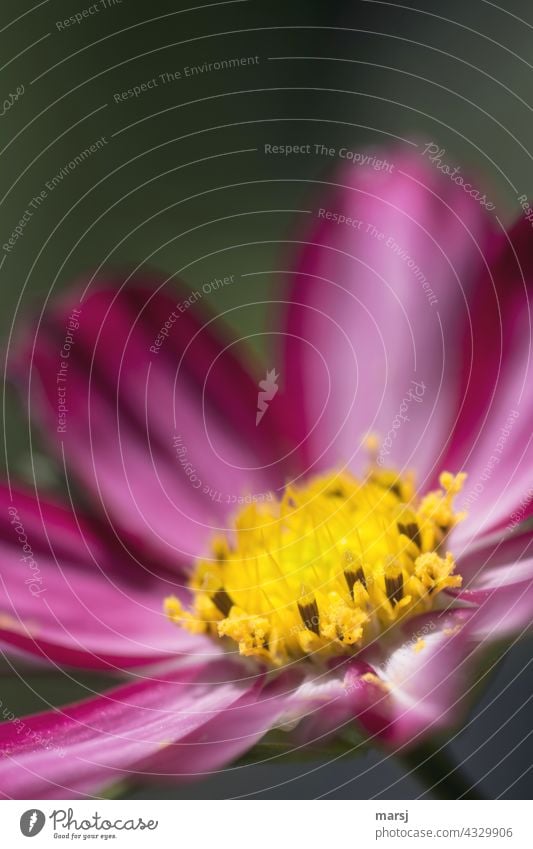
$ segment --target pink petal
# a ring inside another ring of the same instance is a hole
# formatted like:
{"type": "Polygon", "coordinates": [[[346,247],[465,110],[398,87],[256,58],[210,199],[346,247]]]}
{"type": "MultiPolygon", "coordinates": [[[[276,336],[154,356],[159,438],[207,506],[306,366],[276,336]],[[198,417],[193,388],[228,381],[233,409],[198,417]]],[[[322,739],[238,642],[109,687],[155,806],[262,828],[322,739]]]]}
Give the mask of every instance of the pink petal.
{"type": "Polygon", "coordinates": [[[472,361],[472,370],[464,372],[463,379],[471,381],[469,387],[462,387],[463,409],[454,431],[451,449],[446,461],[449,467],[466,469],[470,477],[458,505],[468,511],[468,520],[459,526],[453,538],[454,544],[464,547],[495,528],[513,528],[533,514],[533,483],[530,471],[533,465],[533,443],[531,427],[533,416],[532,316],[533,268],[532,235],[529,221],[523,220],[516,225],[502,245],[497,260],[481,283],[478,304],[474,305],[472,336],[462,340],[464,362],[472,361]]]}
{"type": "Polygon", "coordinates": [[[380,646],[367,648],[352,664],[346,678],[347,691],[352,695],[355,715],[368,732],[395,747],[416,744],[429,733],[441,730],[457,723],[465,709],[476,684],[475,663],[483,650],[493,641],[523,634],[533,624],[533,560],[509,567],[505,576],[503,566],[487,571],[477,589],[450,593],[466,606],[417,617],[409,621],[399,633],[404,635],[388,651],[380,646]]]}
{"type": "Polygon", "coordinates": [[[129,558],[123,549],[109,541],[96,523],[52,501],[35,497],[19,489],[11,491],[0,485],[0,643],[56,664],[94,668],[120,670],[182,655],[216,653],[216,647],[210,641],[193,637],[175,628],[167,619],[162,609],[165,595],[182,592],[176,579],[156,577],[129,558]]]}
{"type": "Polygon", "coordinates": [[[352,720],[352,705],[346,694],[341,675],[336,672],[305,674],[301,667],[285,670],[273,676],[243,664],[222,658],[204,666],[192,665],[135,684],[131,684],[73,706],[0,725],[0,791],[9,798],[67,798],[94,793],[123,777],[140,776],[143,780],[164,778],[182,782],[220,768],[250,748],[275,725],[287,730],[287,745],[304,746],[324,739],[352,720]]]}
{"type": "Polygon", "coordinates": [[[519,562],[485,569],[476,578],[472,585],[452,594],[455,598],[469,604],[476,605],[477,609],[473,612],[469,621],[469,634],[480,640],[505,638],[515,635],[521,636],[533,626],[533,557],[519,562]]]}
{"type": "Polygon", "coordinates": [[[321,745],[329,738],[343,732],[348,725],[353,725],[353,704],[347,694],[344,678],[347,663],[344,661],[327,673],[316,671],[307,675],[288,701],[284,715],[284,723],[282,727],[289,730],[291,742],[295,747],[321,745]]]}
{"type": "Polygon", "coordinates": [[[294,404],[295,439],[302,441],[305,461],[318,467],[352,464],[360,454],[361,438],[369,431],[377,432],[383,440],[382,465],[414,466],[422,479],[430,475],[451,430],[459,406],[458,387],[462,352],[457,343],[467,329],[475,286],[495,238],[495,226],[487,212],[448,177],[444,177],[419,154],[406,155],[394,151],[387,157],[393,168],[391,173],[351,165],[338,174],[333,188],[319,198],[314,208],[311,232],[302,235],[302,248],[295,267],[287,328],[286,361],[288,392],[294,404]],[[355,226],[324,217],[329,213],[349,217],[355,226]],[[431,291],[438,302],[430,303],[431,291]]]}
{"type": "Polygon", "coordinates": [[[187,296],[184,290],[148,280],[98,279],[87,284],[87,294],[80,292],[48,308],[42,323],[20,343],[13,367],[23,394],[31,401],[31,411],[46,428],[53,450],[62,457],[99,502],[123,538],[175,565],[203,551],[211,532],[225,526],[227,514],[236,510],[241,497],[265,498],[283,480],[277,464],[282,452],[278,437],[276,403],[257,429],[255,425],[258,387],[239,365],[233,347],[217,340],[211,318],[191,307],[180,313],[187,296]],[[64,351],[66,382],[59,385],[66,393],[67,412],[63,423],[58,420],[58,375],[64,351]],[[168,328],[168,339],[158,335],[173,312],[177,317],[168,328]],[[63,350],[71,315],[72,340],[69,351],[63,350]]]}
{"type": "Polygon", "coordinates": [[[205,775],[229,763],[251,748],[274,726],[285,723],[288,716],[292,719],[295,711],[315,712],[318,708],[309,702],[308,694],[303,694],[298,683],[302,676],[297,670],[288,670],[274,676],[269,683],[258,681],[256,686],[247,691],[227,710],[216,716],[204,725],[196,729],[177,743],[169,746],[141,765],[144,778],[165,778],[180,782],[205,775]]]}
{"type": "Polygon", "coordinates": [[[453,538],[454,545],[450,544],[456,556],[458,565],[457,570],[463,577],[464,582],[477,584],[479,578],[483,579],[484,572],[495,567],[500,567],[501,574],[506,575],[505,567],[511,564],[519,562],[530,556],[533,549],[533,528],[527,527],[529,523],[525,523],[514,529],[509,528],[480,535],[475,541],[465,546],[464,551],[459,548],[457,536],[453,538]]]}
{"type": "MultiPolygon", "coordinates": [[[[334,701],[342,701],[344,722],[351,716],[340,677],[322,688],[316,681],[302,684],[302,670],[287,670],[270,678],[258,669],[252,676],[245,665],[222,659],[205,667],[193,666],[136,684],[124,686],[104,695],[67,708],[4,724],[0,729],[0,750],[5,756],[0,762],[0,788],[5,788],[4,795],[17,798],[69,798],[93,793],[123,777],[140,776],[143,780],[156,779],[189,780],[221,767],[251,747],[275,725],[285,725],[317,714],[323,722],[334,701]]],[[[309,742],[309,724],[305,738],[309,742]]]]}
{"type": "MultiPolygon", "coordinates": [[[[151,762],[156,754],[165,760],[167,752],[172,750],[176,774],[189,772],[189,763],[202,748],[202,739],[193,737],[217,718],[224,722],[227,712],[244,717],[249,706],[253,709],[263,690],[263,677],[246,677],[242,666],[224,660],[202,667],[197,665],[181,671],[170,671],[156,679],[126,685],[73,706],[0,725],[0,790],[8,798],[70,798],[95,793],[120,779],[142,772],[142,765],[151,762]],[[183,748],[176,748],[184,740],[183,748]]],[[[250,744],[269,727],[267,712],[250,736],[250,744]]],[[[280,711],[277,702],[272,713],[280,711]]]]}
{"type": "Polygon", "coordinates": [[[346,689],[352,700],[356,717],[366,730],[394,747],[419,743],[423,736],[453,725],[460,717],[474,680],[470,678],[470,663],[476,643],[467,630],[471,612],[465,610],[446,614],[420,617],[412,620],[405,628],[404,636],[389,653],[380,658],[371,649],[354,662],[346,677],[346,689]],[[423,639],[423,648],[418,643],[419,639],[423,639]]]}

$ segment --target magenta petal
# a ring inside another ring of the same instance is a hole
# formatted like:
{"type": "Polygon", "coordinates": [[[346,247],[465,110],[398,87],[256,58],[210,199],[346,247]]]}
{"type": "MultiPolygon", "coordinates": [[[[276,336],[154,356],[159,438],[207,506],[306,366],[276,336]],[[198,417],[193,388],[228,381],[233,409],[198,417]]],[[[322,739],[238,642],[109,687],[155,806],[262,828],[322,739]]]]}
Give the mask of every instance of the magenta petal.
{"type": "Polygon", "coordinates": [[[226,710],[176,743],[167,747],[142,765],[143,776],[152,778],[165,777],[174,781],[181,781],[204,775],[229,763],[252,747],[273,727],[293,720],[294,712],[314,713],[318,708],[298,686],[302,675],[297,671],[288,670],[275,676],[268,684],[261,679],[226,710]]]}
{"type": "Polygon", "coordinates": [[[469,478],[457,506],[468,511],[468,519],[458,527],[452,542],[461,548],[470,545],[474,539],[494,529],[513,528],[533,514],[533,489],[530,469],[533,465],[533,442],[531,428],[533,413],[532,317],[533,260],[531,224],[522,218],[500,245],[497,258],[482,278],[472,310],[472,327],[456,340],[462,349],[461,413],[455,425],[449,451],[444,461],[450,468],[467,470],[469,478]]]}
{"type": "Polygon", "coordinates": [[[314,209],[310,232],[302,235],[302,247],[295,267],[287,327],[286,361],[288,393],[294,404],[295,438],[302,441],[305,461],[317,468],[353,463],[366,432],[375,430],[383,441],[382,465],[415,466],[423,480],[429,476],[448,437],[460,402],[458,390],[462,354],[456,341],[467,327],[475,285],[495,237],[495,227],[488,214],[449,178],[444,177],[419,154],[407,156],[394,150],[388,157],[393,170],[389,173],[351,166],[338,173],[334,187],[321,195],[314,209]]]}
{"type": "Polygon", "coordinates": [[[467,544],[464,551],[460,548],[458,537],[454,534],[454,545],[449,546],[454,550],[457,561],[457,570],[463,577],[463,586],[476,586],[479,579],[483,580],[484,573],[489,570],[494,570],[498,567],[504,580],[504,576],[508,574],[506,568],[509,564],[518,563],[531,556],[533,552],[533,529],[526,523],[514,530],[508,529],[483,534],[471,544],[467,544]]]}
{"type": "Polygon", "coordinates": [[[129,558],[121,547],[112,545],[99,526],[65,507],[22,491],[0,487],[0,644],[57,664],[119,671],[129,667],[143,665],[181,655],[216,653],[217,649],[210,641],[176,629],[168,620],[163,611],[164,596],[181,591],[176,582],[155,577],[129,558]]]}
{"type": "Polygon", "coordinates": [[[476,605],[477,609],[473,612],[468,626],[469,634],[480,640],[492,639],[497,640],[512,636],[520,636],[533,627],[533,557],[526,560],[504,566],[493,567],[482,571],[471,585],[453,594],[455,598],[465,603],[476,605]]]}
{"type": "Polygon", "coordinates": [[[0,792],[15,798],[67,798],[95,793],[123,777],[161,778],[184,781],[222,767],[251,747],[274,726],[287,731],[287,745],[301,746],[320,741],[353,720],[351,701],[347,697],[342,677],[336,672],[305,676],[301,668],[289,669],[270,677],[260,670],[250,674],[248,665],[222,658],[204,666],[192,665],[134,684],[128,684],[106,694],[73,706],[0,725],[0,792]]]}
{"type": "Polygon", "coordinates": [[[467,630],[471,611],[457,611],[452,613],[419,617],[410,621],[404,632],[404,636],[385,657],[379,658],[370,651],[363,653],[361,660],[354,662],[345,679],[346,688],[351,697],[356,717],[369,733],[396,747],[418,743],[427,734],[449,726],[458,721],[473,683],[469,676],[471,667],[468,662],[476,645],[474,637],[467,630]]]}
{"type": "Polygon", "coordinates": [[[467,606],[445,612],[415,617],[403,628],[403,639],[398,638],[396,645],[384,654],[374,647],[364,651],[359,659],[354,661],[346,677],[346,686],[352,697],[356,717],[369,733],[396,747],[418,743],[426,735],[457,723],[465,709],[476,685],[475,662],[489,642],[525,632],[533,623],[533,568],[530,560],[510,569],[509,581],[504,585],[498,578],[503,569],[491,570],[485,577],[485,588],[453,594],[467,606]]]}
{"type": "MultiPolygon", "coordinates": [[[[156,753],[165,760],[170,750],[175,758],[175,773],[188,772],[187,749],[202,748],[202,738],[193,737],[217,718],[226,723],[227,714],[235,711],[235,726],[248,707],[254,708],[261,695],[263,680],[261,675],[254,678],[245,677],[243,666],[223,660],[203,667],[197,665],[186,670],[169,672],[163,676],[120,687],[106,694],[66,708],[0,725],[0,791],[8,798],[67,798],[92,794],[122,778],[142,773],[142,765],[151,762],[156,753]],[[182,749],[176,748],[179,741],[187,741],[182,749]]],[[[267,710],[258,722],[263,733],[270,727],[267,710]]],[[[250,736],[250,746],[261,729],[257,726],[250,736]]],[[[279,704],[274,700],[273,715],[279,713],[279,704]]],[[[230,746],[229,757],[234,753],[230,746]]]]}
{"type": "Polygon", "coordinates": [[[295,689],[293,696],[287,704],[284,719],[284,727],[290,729],[290,739],[295,747],[310,745],[323,745],[327,739],[345,731],[347,726],[353,724],[353,706],[344,682],[346,663],[345,659],[328,673],[317,672],[313,675],[308,675],[299,687],[295,689]]]}
{"type": "Polygon", "coordinates": [[[187,294],[182,288],[137,279],[121,286],[120,279],[91,281],[87,294],[72,296],[48,310],[36,333],[28,334],[20,345],[12,367],[22,391],[31,401],[31,413],[46,426],[52,446],[100,503],[123,537],[153,551],[173,565],[203,551],[211,531],[225,526],[226,517],[244,497],[266,498],[272,488],[283,482],[278,464],[281,453],[275,406],[256,428],[258,385],[238,364],[233,347],[217,339],[211,318],[193,307],[180,311],[187,294]],[[64,391],[65,417],[58,417],[58,390],[64,391]],[[66,379],[58,384],[58,374],[66,379]]]}

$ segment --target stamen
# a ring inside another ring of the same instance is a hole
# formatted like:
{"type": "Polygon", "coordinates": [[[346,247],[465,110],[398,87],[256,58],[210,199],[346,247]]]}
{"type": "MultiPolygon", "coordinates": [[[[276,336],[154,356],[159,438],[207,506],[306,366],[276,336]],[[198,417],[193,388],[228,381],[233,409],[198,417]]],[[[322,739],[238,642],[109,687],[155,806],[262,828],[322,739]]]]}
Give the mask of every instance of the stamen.
{"type": "Polygon", "coordinates": [[[441,590],[462,585],[451,553],[444,551],[443,528],[450,531],[463,515],[454,512],[452,501],[461,488],[465,476],[445,473],[440,477],[441,488],[417,500],[413,477],[375,465],[363,480],[338,470],[299,486],[289,485],[280,500],[247,504],[235,517],[232,535],[214,538],[209,556],[198,561],[190,582],[192,600],[185,606],[174,596],[165,601],[166,614],[177,626],[235,643],[240,653],[277,666],[309,657],[326,659],[357,652],[397,622],[431,609],[441,590]]]}
{"type": "MultiPolygon", "coordinates": [[[[345,551],[343,556],[345,564],[344,575],[350,593],[353,600],[354,594],[354,587],[357,582],[360,582],[364,589],[367,589],[367,583],[365,574],[362,565],[358,563],[350,550],[345,551]]],[[[362,548],[360,539],[358,539],[360,548],[362,548]]]]}
{"type": "Polygon", "coordinates": [[[302,621],[307,629],[320,636],[319,620],[319,615],[318,606],[314,597],[311,593],[305,591],[305,588],[302,588],[300,600],[298,602],[298,608],[302,621]]]}
{"type": "Polygon", "coordinates": [[[403,576],[401,573],[395,578],[391,578],[387,577],[385,580],[386,584],[386,590],[388,598],[393,604],[397,604],[403,598],[403,576]]]}
{"type": "Polygon", "coordinates": [[[344,570],[344,576],[350,593],[353,599],[354,591],[354,587],[357,582],[360,582],[363,587],[367,590],[367,584],[364,572],[362,567],[358,567],[357,571],[349,570],[344,570]]]}
{"type": "Polygon", "coordinates": [[[420,528],[416,522],[409,522],[407,523],[397,522],[398,531],[406,536],[410,539],[421,549],[421,539],[420,528]]]}
{"type": "Polygon", "coordinates": [[[235,604],[223,587],[221,587],[212,597],[212,601],[224,617],[228,617],[232,608],[235,604]]]}
{"type": "Polygon", "coordinates": [[[392,557],[386,566],[385,577],[385,588],[387,596],[393,605],[399,604],[403,597],[403,574],[400,566],[392,557]]]}

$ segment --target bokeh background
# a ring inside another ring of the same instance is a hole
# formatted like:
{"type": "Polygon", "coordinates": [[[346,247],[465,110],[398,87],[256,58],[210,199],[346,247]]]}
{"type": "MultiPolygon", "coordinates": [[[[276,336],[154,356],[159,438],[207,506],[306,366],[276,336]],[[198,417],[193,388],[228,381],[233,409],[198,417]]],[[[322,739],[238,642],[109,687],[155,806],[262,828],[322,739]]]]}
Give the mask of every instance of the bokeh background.
{"type": "MultiPolygon", "coordinates": [[[[320,143],[357,149],[431,141],[445,148],[450,159],[476,174],[490,197],[497,197],[498,217],[508,222],[519,214],[518,194],[533,195],[532,113],[533,49],[533,9],[529,0],[414,1],[343,0],[231,0],[206,4],[169,0],[107,2],[79,24],[58,28],[58,22],[91,5],[83,0],[3,1],[0,13],[1,100],[22,86],[25,90],[0,119],[1,230],[3,243],[32,199],[75,155],[102,136],[103,148],[66,176],[37,209],[14,250],[0,259],[0,330],[4,346],[25,315],[80,274],[99,267],[149,267],[181,276],[194,288],[213,278],[235,273],[236,283],[209,296],[215,311],[224,312],[239,335],[249,334],[260,355],[269,318],[263,306],[243,306],[277,296],[282,282],[274,271],[288,267],[291,238],[333,164],[326,157],[264,155],[264,144],[320,143]],[[183,68],[239,56],[259,57],[255,64],[185,77],[183,68]],[[160,84],[122,101],[115,95],[157,77],[160,84]],[[179,72],[182,78],[161,83],[159,75],[179,72]]],[[[185,788],[138,786],[129,792],[131,797],[224,798],[248,795],[257,798],[415,798],[425,791],[407,768],[375,748],[362,755],[292,763],[277,759],[254,765],[242,763],[185,788]]],[[[532,790],[531,698],[533,691],[530,643],[507,651],[475,711],[448,748],[471,781],[488,797],[529,798],[532,790]]],[[[3,666],[0,682],[3,700],[22,714],[81,698],[104,688],[109,682],[95,675],[35,673],[3,666]]],[[[63,481],[9,389],[5,391],[5,446],[1,461],[9,474],[39,487],[62,491],[63,481]]]]}

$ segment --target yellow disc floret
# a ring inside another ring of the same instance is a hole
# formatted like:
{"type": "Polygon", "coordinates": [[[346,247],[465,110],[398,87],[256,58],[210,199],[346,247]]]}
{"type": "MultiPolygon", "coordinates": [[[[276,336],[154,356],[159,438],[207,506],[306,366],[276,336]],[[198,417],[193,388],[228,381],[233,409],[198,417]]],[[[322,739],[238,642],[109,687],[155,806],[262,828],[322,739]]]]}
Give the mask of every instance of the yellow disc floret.
{"type": "Polygon", "coordinates": [[[235,642],[241,655],[258,657],[276,666],[306,656],[321,658],[355,652],[384,633],[398,620],[432,608],[441,590],[462,585],[452,555],[442,549],[449,530],[464,516],[453,512],[453,497],[460,491],[466,475],[441,474],[441,488],[417,499],[411,477],[400,477],[393,471],[374,467],[363,480],[343,472],[317,477],[302,487],[288,486],[281,500],[249,505],[238,513],[231,536],[214,539],[210,556],[197,562],[190,584],[194,599],[188,610],[173,596],[165,600],[166,611],[173,622],[195,633],[206,633],[235,642]]]}

